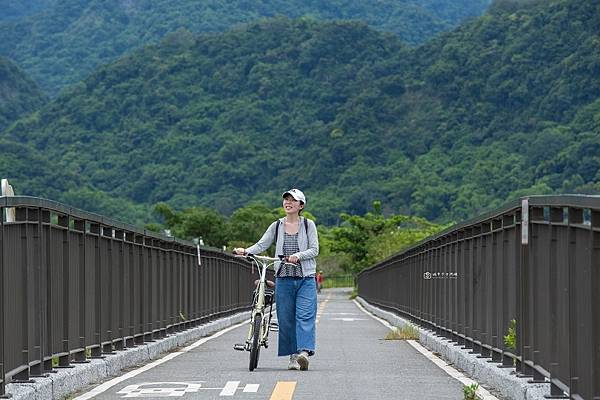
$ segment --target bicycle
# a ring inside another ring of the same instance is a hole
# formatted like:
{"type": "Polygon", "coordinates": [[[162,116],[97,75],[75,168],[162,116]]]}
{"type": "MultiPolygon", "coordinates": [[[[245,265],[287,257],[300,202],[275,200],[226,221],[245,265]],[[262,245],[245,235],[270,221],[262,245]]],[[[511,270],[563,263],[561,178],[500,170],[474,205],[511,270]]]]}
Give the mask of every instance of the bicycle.
{"type": "Polygon", "coordinates": [[[260,354],[260,348],[263,346],[268,349],[268,335],[270,330],[277,331],[277,325],[271,322],[274,293],[274,283],[266,280],[266,273],[269,267],[274,266],[274,262],[286,260],[284,256],[280,256],[276,258],[249,254],[244,257],[257,265],[259,273],[259,278],[255,283],[257,286],[254,291],[249,331],[245,344],[235,344],[233,349],[241,351],[250,351],[249,367],[249,371],[253,371],[257,367],[260,354]],[[266,311],[266,307],[270,307],[267,315],[266,311]]]}

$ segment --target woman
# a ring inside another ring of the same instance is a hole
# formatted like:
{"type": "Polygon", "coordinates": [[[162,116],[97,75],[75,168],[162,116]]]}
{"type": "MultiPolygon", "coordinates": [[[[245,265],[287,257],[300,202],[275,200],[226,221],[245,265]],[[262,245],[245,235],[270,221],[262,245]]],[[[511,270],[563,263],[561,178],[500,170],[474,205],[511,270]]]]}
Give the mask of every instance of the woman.
{"type": "Polygon", "coordinates": [[[317,307],[316,280],[315,281],[316,265],[315,259],[319,251],[319,246],[316,227],[314,222],[301,216],[306,202],[304,194],[299,189],[292,189],[282,194],[283,206],[286,216],[272,223],[257,243],[247,249],[241,248],[234,249],[235,253],[240,255],[251,254],[259,254],[267,250],[272,243],[276,241],[276,255],[284,254],[287,258],[287,262],[276,263],[276,308],[279,327],[278,356],[290,356],[288,369],[297,370],[307,370],[309,363],[308,357],[314,355],[315,349],[315,323],[317,307]]]}

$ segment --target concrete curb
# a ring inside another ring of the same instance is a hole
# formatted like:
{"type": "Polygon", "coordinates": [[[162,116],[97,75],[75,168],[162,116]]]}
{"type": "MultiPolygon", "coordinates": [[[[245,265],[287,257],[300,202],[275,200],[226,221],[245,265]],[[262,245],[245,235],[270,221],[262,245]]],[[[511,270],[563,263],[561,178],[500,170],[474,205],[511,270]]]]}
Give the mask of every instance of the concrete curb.
{"type": "Polygon", "coordinates": [[[250,311],[247,311],[216,320],[186,331],[180,332],[154,342],[148,343],[119,352],[113,355],[108,355],[103,359],[92,359],[89,363],[77,364],[72,368],[60,369],[44,378],[34,378],[35,383],[29,384],[20,384],[10,383],[6,385],[6,393],[12,395],[11,400],[45,400],[52,399],[59,400],[91,384],[100,382],[110,377],[116,376],[125,368],[147,363],[174,349],[185,345],[212,334],[243,321],[249,319],[250,311]]]}
{"type": "MultiPolygon", "coordinates": [[[[430,331],[418,327],[420,334],[420,344],[435,353],[440,354],[442,358],[450,364],[481,384],[490,388],[501,397],[512,400],[545,400],[544,395],[550,395],[550,383],[529,384],[525,378],[517,378],[513,369],[498,368],[496,363],[490,363],[488,359],[478,358],[473,354],[469,354],[469,350],[463,349],[447,339],[435,335],[430,331]]],[[[387,321],[392,325],[401,328],[410,322],[390,312],[383,310],[370,304],[359,296],[355,298],[366,310],[387,321]]]]}

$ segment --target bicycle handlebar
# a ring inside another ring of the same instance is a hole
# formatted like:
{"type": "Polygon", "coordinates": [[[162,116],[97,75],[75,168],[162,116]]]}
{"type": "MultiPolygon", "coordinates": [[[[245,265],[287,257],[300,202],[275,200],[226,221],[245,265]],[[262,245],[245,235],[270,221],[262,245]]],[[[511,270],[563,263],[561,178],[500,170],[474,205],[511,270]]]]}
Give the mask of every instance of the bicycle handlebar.
{"type": "Polygon", "coordinates": [[[285,259],[286,258],[282,255],[281,255],[277,257],[273,257],[263,256],[251,254],[247,254],[246,257],[250,258],[254,258],[261,261],[265,261],[269,262],[274,261],[284,261],[285,259]]]}
{"type": "MultiPolygon", "coordinates": [[[[242,255],[237,255],[237,256],[252,260],[256,260],[265,262],[269,262],[282,261],[288,262],[286,257],[284,255],[280,255],[277,257],[273,257],[263,256],[252,254],[248,253],[250,254],[242,255]]],[[[296,263],[292,263],[290,264],[294,264],[296,263]]]]}

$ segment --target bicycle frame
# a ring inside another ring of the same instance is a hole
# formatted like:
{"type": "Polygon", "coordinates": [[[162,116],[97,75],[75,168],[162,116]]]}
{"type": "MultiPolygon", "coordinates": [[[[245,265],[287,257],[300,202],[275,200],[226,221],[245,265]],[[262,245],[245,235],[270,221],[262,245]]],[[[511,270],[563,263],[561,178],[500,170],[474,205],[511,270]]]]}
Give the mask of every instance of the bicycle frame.
{"type": "Polygon", "coordinates": [[[260,351],[260,347],[268,348],[268,334],[271,323],[272,309],[272,301],[270,304],[269,314],[265,313],[266,304],[265,299],[267,282],[266,275],[268,268],[274,266],[275,262],[284,260],[283,256],[277,258],[254,255],[249,254],[245,257],[257,265],[259,274],[258,286],[255,290],[254,295],[248,335],[245,344],[238,344],[234,345],[234,349],[243,351],[245,350],[250,352],[250,357],[249,370],[252,371],[257,367],[260,351]]]}
{"type": "MultiPolygon", "coordinates": [[[[252,255],[248,255],[247,258],[251,259],[255,264],[256,262],[259,272],[259,282],[255,298],[253,302],[253,307],[251,317],[251,321],[253,321],[256,315],[260,315],[262,320],[260,336],[261,340],[260,345],[265,345],[268,334],[268,324],[264,323],[265,298],[266,284],[266,273],[269,267],[274,266],[274,262],[281,261],[280,258],[252,255]]],[[[250,349],[253,332],[253,327],[251,323],[248,336],[246,343],[246,348],[250,349]]],[[[270,313],[269,315],[269,319],[268,323],[270,323],[270,313]]]]}

